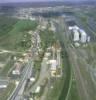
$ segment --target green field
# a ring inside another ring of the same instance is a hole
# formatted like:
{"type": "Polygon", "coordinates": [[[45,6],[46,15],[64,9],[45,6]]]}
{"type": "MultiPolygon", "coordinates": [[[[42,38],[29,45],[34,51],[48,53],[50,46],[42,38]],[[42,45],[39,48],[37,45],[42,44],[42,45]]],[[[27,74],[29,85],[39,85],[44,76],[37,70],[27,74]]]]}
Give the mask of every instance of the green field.
{"type": "Polygon", "coordinates": [[[17,23],[17,20],[13,18],[9,18],[4,16],[0,16],[0,39],[2,35],[3,37],[5,35],[12,30],[13,26],[17,23]]]}
{"type": "Polygon", "coordinates": [[[15,84],[13,83],[9,83],[9,84],[6,90],[2,90],[2,92],[0,92],[0,100],[7,100],[10,95],[14,89],[15,88],[15,84]]]}
{"type": "Polygon", "coordinates": [[[13,59],[11,59],[11,55],[8,59],[8,60],[5,65],[4,68],[1,69],[0,76],[8,76],[8,71],[11,70],[9,69],[13,67],[14,63],[13,59]]]}
{"type": "MultiPolygon", "coordinates": [[[[31,40],[26,40],[25,39],[24,35],[25,36],[29,30],[35,30],[37,25],[37,22],[36,21],[22,20],[18,20],[10,18],[4,17],[5,18],[0,18],[0,48],[6,49],[9,50],[16,50],[20,51],[24,50],[29,47],[29,41],[31,40]],[[26,41],[23,41],[26,43],[22,43],[23,39],[24,40],[26,41]]],[[[27,39],[28,34],[26,37],[27,39]]]]}
{"type": "Polygon", "coordinates": [[[59,79],[55,80],[53,85],[54,87],[52,90],[50,86],[49,87],[48,95],[45,97],[47,97],[46,100],[59,100],[59,97],[61,93],[63,86],[64,82],[64,78],[59,79]]]}
{"type": "Polygon", "coordinates": [[[69,94],[68,100],[80,100],[79,93],[78,95],[77,85],[75,80],[75,78],[72,82],[71,88],[69,94]]]}
{"type": "Polygon", "coordinates": [[[9,53],[4,53],[0,54],[0,61],[1,63],[5,63],[8,58],[10,55],[9,53]]]}

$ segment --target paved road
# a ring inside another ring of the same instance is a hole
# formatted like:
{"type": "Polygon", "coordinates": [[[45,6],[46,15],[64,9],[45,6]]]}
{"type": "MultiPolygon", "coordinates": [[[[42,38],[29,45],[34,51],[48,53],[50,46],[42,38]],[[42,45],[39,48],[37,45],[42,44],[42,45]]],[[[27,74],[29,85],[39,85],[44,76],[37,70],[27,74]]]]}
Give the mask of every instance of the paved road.
{"type": "Polygon", "coordinates": [[[20,96],[19,95],[21,94],[20,91],[24,88],[21,86],[25,86],[26,81],[29,77],[30,73],[30,69],[31,71],[33,66],[32,67],[32,62],[31,58],[26,66],[25,70],[24,68],[25,72],[24,70],[23,75],[18,86],[17,87],[10,97],[7,99],[10,100],[20,100],[20,96]],[[19,99],[17,99],[17,98],[18,98],[19,99]],[[19,94],[19,93],[20,93],[20,94],[19,94]]]}
{"type": "MultiPolygon", "coordinates": [[[[37,44],[39,36],[37,35],[39,35],[38,32],[39,31],[35,32],[34,31],[34,35],[32,32],[31,41],[32,41],[31,45],[31,49],[32,53],[31,51],[32,55],[32,58],[29,58],[29,60],[23,71],[23,75],[22,73],[20,81],[18,85],[8,99],[9,100],[20,100],[22,96],[20,95],[23,95],[25,84],[26,86],[27,78],[28,80],[31,76],[32,75],[33,63],[35,56],[36,53],[38,48],[38,42],[37,44]]],[[[14,53],[20,53],[22,52],[17,52],[5,50],[1,50],[1,53],[11,53],[9,52],[14,53]]],[[[43,75],[41,76],[44,76],[44,71],[43,73],[42,71],[43,75]]]]}

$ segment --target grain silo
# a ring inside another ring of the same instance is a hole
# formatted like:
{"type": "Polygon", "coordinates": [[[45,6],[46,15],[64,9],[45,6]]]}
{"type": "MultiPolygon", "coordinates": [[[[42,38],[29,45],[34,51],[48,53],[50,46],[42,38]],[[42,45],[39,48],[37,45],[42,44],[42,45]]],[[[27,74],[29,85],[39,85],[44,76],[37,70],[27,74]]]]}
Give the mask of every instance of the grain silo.
{"type": "Polygon", "coordinates": [[[79,40],[79,34],[78,30],[75,30],[74,28],[73,33],[73,40],[74,42],[78,42],[79,40]]]}
{"type": "Polygon", "coordinates": [[[81,39],[80,38],[81,43],[86,43],[87,39],[87,35],[85,31],[81,29],[78,31],[80,31],[81,39]]]}

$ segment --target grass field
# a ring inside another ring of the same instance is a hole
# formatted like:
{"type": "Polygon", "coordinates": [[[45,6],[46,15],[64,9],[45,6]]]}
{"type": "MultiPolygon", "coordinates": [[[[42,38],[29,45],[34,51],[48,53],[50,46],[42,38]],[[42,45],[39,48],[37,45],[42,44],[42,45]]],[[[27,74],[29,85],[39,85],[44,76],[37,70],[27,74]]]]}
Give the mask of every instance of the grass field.
{"type": "Polygon", "coordinates": [[[5,63],[10,54],[8,53],[4,53],[0,54],[0,62],[5,63]]]}
{"type": "Polygon", "coordinates": [[[49,91],[47,97],[46,95],[47,98],[45,99],[50,100],[59,100],[59,97],[61,93],[63,86],[64,82],[64,78],[59,79],[55,80],[55,83],[53,84],[54,88],[52,90],[49,86],[49,91]]]}
{"type": "Polygon", "coordinates": [[[14,62],[9,56],[8,60],[5,65],[4,68],[3,67],[0,73],[0,76],[7,76],[8,75],[8,71],[11,70],[9,69],[13,67],[14,62]]]}
{"type": "Polygon", "coordinates": [[[22,20],[18,20],[18,21],[14,19],[8,18],[3,18],[5,19],[1,18],[0,19],[0,24],[1,22],[0,27],[0,48],[12,50],[22,50],[20,51],[25,50],[25,47],[21,45],[22,41],[23,39],[24,41],[24,37],[26,33],[27,35],[27,31],[30,30],[35,30],[37,25],[37,22],[36,21],[22,20]],[[1,21],[2,20],[4,21],[1,21]]]}
{"type": "Polygon", "coordinates": [[[10,95],[14,89],[15,88],[15,84],[13,83],[9,83],[9,84],[6,90],[4,90],[1,92],[0,93],[0,100],[7,100],[10,95]]]}
{"type": "MultiPolygon", "coordinates": [[[[71,85],[70,94],[69,94],[68,100],[80,100],[79,94],[78,93],[76,82],[75,80],[72,81],[72,85],[71,85]]],[[[73,78],[74,79],[74,78],[73,78]]]]}
{"type": "Polygon", "coordinates": [[[0,16],[0,39],[2,35],[3,37],[5,35],[12,30],[13,26],[17,23],[17,20],[13,18],[9,18],[4,16],[0,16]]]}

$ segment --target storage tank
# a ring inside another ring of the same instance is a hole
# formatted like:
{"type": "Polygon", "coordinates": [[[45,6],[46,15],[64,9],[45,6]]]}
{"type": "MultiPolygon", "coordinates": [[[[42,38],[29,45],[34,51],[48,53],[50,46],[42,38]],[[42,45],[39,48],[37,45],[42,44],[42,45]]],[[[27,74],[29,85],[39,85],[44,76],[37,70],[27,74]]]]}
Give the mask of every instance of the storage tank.
{"type": "Polygon", "coordinates": [[[73,36],[73,41],[75,42],[79,41],[79,34],[78,30],[73,30],[73,34],[74,38],[73,36]]]}
{"type": "Polygon", "coordinates": [[[87,42],[90,42],[90,36],[87,37],[87,42]]]}
{"type": "Polygon", "coordinates": [[[79,28],[76,24],[75,26],[69,26],[69,30],[79,30],[79,28]]]}
{"type": "Polygon", "coordinates": [[[76,24],[73,28],[73,29],[78,30],[79,30],[79,28],[76,24]]]}
{"type": "Polygon", "coordinates": [[[81,39],[81,43],[86,43],[87,39],[87,35],[85,31],[81,29],[78,31],[80,31],[81,39]]]}
{"type": "Polygon", "coordinates": [[[69,30],[73,30],[73,27],[71,26],[69,26],[69,30]]]}

